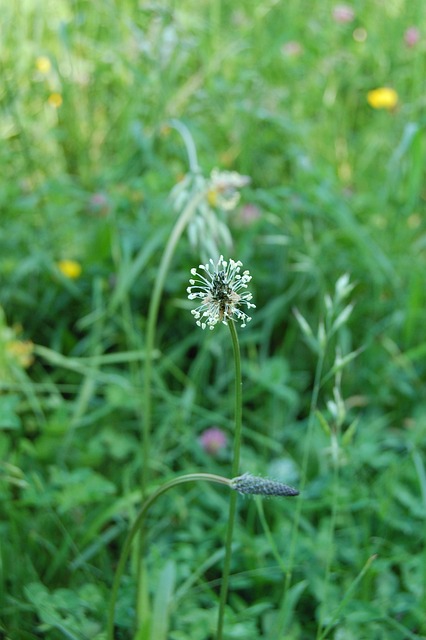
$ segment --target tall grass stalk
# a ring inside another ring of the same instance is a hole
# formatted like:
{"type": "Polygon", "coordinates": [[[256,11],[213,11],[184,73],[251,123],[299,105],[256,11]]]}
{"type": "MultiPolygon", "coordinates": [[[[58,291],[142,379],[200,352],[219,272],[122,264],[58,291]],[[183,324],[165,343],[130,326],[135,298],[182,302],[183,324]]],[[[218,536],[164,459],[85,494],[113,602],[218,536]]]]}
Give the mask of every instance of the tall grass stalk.
{"type": "MultiPolygon", "coordinates": [[[[333,557],[335,527],[336,527],[339,480],[338,460],[333,458],[333,491],[331,507],[331,514],[328,533],[329,539],[327,547],[325,550],[326,559],[324,583],[324,591],[322,601],[319,612],[317,631],[317,640],[321,640],[323,637],[322,631],[321,631],[324,624],[324,618],[326,613],[327,595],[328,588],[331,571],[331,565],[333,557]]],[[[332,434],[331,438],[336,438],[335,434],[332,434]]]]}
{"type": "Polygon", "coordinates": [[[340,602],[339,606],[337,607],[328,624],[317,636],[318,640],[324,640],[330,632],[339,616],[349,602],[359,584],[370,568],[377,556],[372,554],[368,559],[360,572],[352,582],[340,602]]]}
{"type": "MultiPolygon", "coordinates": [[[[148,313],[145,346],[144,374],[142,399],[143,405],[143,417],[141,447],[142,447],[141,486],[142,497],[146,495],[149,477],[149,463],[151,455],[152,399],[151,391],[152,381],[152,366],[154,357],[156,329],[160,304],[168,271],[178,243],[181,237],[200,203],[205,198],[207,191],[202,189],[190,199],[175,223],[162,256],[157,275],[155,280],[148,313]]],[[[137,609],[139,623],[145,615],[143,600],[143,560],[145,543],[143,533],[141,533],[139,539],[139,546],[137,564],[137,609]]],[[[171,120],[170,125],[176,129],[181,135],[187,151],[190,171],[199,171],[195,146],[187,128],[177,120],[171,120]]]]}
{"type": "MultiPolygon", "coordinates": [[[[324,372],[325,358],[332,338],[347,321],[353,310],[353,304],[347,304],[342,308],[342,304],[351,292],[354,286],[350,281],[349,274],[344,274],[337,280],[333,298],[326,294],[324,297],[325,321],[320,321],[316,336],[314,335],[310,326],[300,313],[296,309],[295,314],[308,344],[317,355],[317,361],[311,398],[308,425],[302,461],[301,478],[301,492],[306,487],[309,459],[320,389],[325,379],[324,372]]],[[[281,637],[284,633],[289,620],[291,601],[290,590],[297,543],[303,506],[303,501],[299,500],[297,504],[293,523],[285,581],[283,598],[277,624],[276,637],[281,637]]],[[[329,578],[334,533],[337,511],[338,461],[334,460],[334,490],[330,528],[330,537],[325,580],[326,585],[329,578]]],[[[338,377],[343,366],[357,355],[356,350],[346,358],[337,357],[337,351],[334,368],[332,370],[338,377]]],[[[321,614],[317,633],[319,638],[321,631],[321,614]]]]}
{"type": "MultiPolygon", "coordinates": [[[[283,598],[275,631],[272,637],[279,638],[284,636],[290,613],[289,609],[291,600],[290,593],[290,589],[295,558],[297,538],[298,537],[303,506],[303,501],[299,500],[296,505],[289,548],[287,567],[285,577],[283,598]]],[[[317,407],[320,388],[323,374],[326,351],[326,342],[324,341],[319,351],[315,374],[310,406],[310,412],[302,462],[301,473],[300,491],[302,495],[307,481],[307,475],[310,447],[310,443],[312,439],[315,421],[315,412],[317,407]]]]}
{"type": "MultiPolygon", "coordinates": [[[[176,247],[181,237],[195,212],[207,193],[207,188],[196,192],[189,201],[178,218],[170,235],[162,257],[154,284],[153,292],[150,301],[147,324],[145,347],[146,353],[144,365],[144,375],[143,398],[144,416],[142,432],[142,469],[141,478],[142,494],[146,492],[149,470],[151,424],[152,416],[151,393],[153,352],[155,347],[155,336],[158,317],[158,313],[165,282],[176,247]]],[[[181,135],[187,151],[190,171],[196,173],[199,169],[195,145],[186,127],[176,119],[169,122],[181,135]]]]}
{"type": "MultiPolygon", "coordinates": [[[[230,330],[233,347],[234,360],[235,366],[235,425],[232,469],[231,474],[233,478],[238,475],[240,460],[240,454],[242,435],[242,392],[241,359],[238,337],[234,321],[229,321],[228,324],[230,330]]],[[[229,586],[229,582],[232,548],[232,540],[235,520],[236,508],[237,494],[233,492],[230,496],[228,519],[225,546],[225,554],[221,585],[216,640],[222,640],[225,608],[229,586]]]]}
{"type": "MultiPolygon", "coordinates": [[[[421,499],[423,506],[423,512],[426,513],[426,471],[424,462],[418,450],[414,450],[412,454],[413,461],[419,484],[421,499]]],[[[422,561],[422,575],[423,573],[422,587],[420,599],[423,611],[426,611],[426,518],[424,518],[423,527],[423,538],[422,561]]],[[[423,621],[421,628],[421,632],[426,636],[426,617],[423,621]]]]}
{"type": "Polygon", "coordinates": [[[148,314],[145,349],[146,353],[144,365],[144,382],[143,395],[144,417],[142,432],[142,467],[141,484],[143,493],[146,492],[149,471],[151,426],[152,414],[151,392],[153,355],[155,346],[155,339],[159,308],[166,278],[177,244],[198,206],[206,195],[206,191],[202,191],[195,194],[179,217],[171,233],[160,263],[155,281],[148,314]]]}
{"type": "MultiPolygon", "coordinates": [[[[149,476],[149,463],[151,456],[151,433],[152,411],[151,393],[152,379],[152,367],[155,345],[155,339],[159,308],[164,286],[169,268],[178,242],[200,203],[206,197],[206,190],[201,190],[194,195],[180,215],[171,233],[162,257],[154,285],[148,314],[145,349],[143,396],[143,411],[142,439],[141,443],[142,449],[141,488],[142,496],[146,496],[149,476]]],[[[141,534],[139,542],[138,577],[138,592],[140,595],[142,588],[142,567],[144,551],[144,538],[141,534]]],[[[138,604],[139,618],[143,615],[138,604]]],[[[140,599],[138,595],[138,603],[140,599]]]]}

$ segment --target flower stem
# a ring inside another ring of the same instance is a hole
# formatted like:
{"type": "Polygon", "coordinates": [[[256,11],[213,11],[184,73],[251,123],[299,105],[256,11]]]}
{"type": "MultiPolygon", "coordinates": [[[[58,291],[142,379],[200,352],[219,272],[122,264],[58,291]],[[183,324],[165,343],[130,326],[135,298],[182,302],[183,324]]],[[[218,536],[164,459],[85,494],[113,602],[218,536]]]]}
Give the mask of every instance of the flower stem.
{"type": "Polygon", "coordinates": [[[231,320],[228,324],[230,331],[232,340],[235,366],[235,429],[234,442],[233,459],[231,473],[233,478],[239,474],[242,426],[242,385],[241,364],[241,360],[239,344],[235,323],[231,320]]]}
{"type": "Polygon", "coordinates": [[[204,190],[195,194],[179,217],[172,231],[161,259],[150,302],[147,322],[144,369],[144,381],[143,400],[144,414],[142,448],[142,474],[141,478],[142,492],[146,492],[150,456],[151,412],[151,396],[152,364],[159,307],[168,271],[178,242],[196,209],[205,196],[204,190]]]}
{"type": "MultiPolygon", "coordinates": [[[[275,629],[276,637],[282,637],[284,633],[288,618],[290,602],[290,589],[297,545],[297,540],[302,514],[303,502],[302,500],[297,503],[293,521],[292,531],[290,540],[287,567],[285,578],[282,602],[275,629]]],[[[319,394],[323,372],[326,348],[326,343],[319,353],[316,368],[312,396],[311,395],[310,411],[304,453],[302,461],[301,484],[300,491],[302,493],[307,481],[307,476],[310,448],[315,421],[315,411],[317,407],[319,394]]]]}
{"type": "Polygon", "coordinates": [[[197,158],[196,148],[192,137],[187,127],[183,123],[176,119],[171,119],[169,122],[171,126],[175,128],[181,135],[187,151],[190,170],[193,173],[198,173],[200,169],[197,158]]]}
{"type": "MultiPolygon", "coordinates": [[[[206,195],[206,190],[201,190],[194,195],[178,218],[170,235],[161,260],[154,285],[149,307],[146,332],[145,349],[143,396],[142,395],[143,409],[142,444],[141,492],[143,497],[146,495],[149,475],[149,463],[151,455],[151,433],[152,411],[151,395],[152,377],[152,366],[157,322],[160,303],[168,271],[178,242],[200,203],[206,195]]],[[[144,553],[144,537],[142,532],[139,538],[139,556],[137,565],[138,603],[141,601],[140,595],[142,591],[142,564],[144,553]]],[[[138,605],[138,617],[142,616],[139,604],[138,605]]]]}
{"type": "MultiPolygon", "coordinates": [[[[217,483],[224,484],[231,487],[231,480],[224,477],[213,474],[205,473],[191,473],[175,478],[170,481],[163,484],[149,497],[144,502],[132,526],[129,531],[123,546],[115,574],[111,592],[111,596],[109,605],[107,625],[107,640],[114,640],[114,617],[118,591],[122,575],[130,552],[131,546],[136,536],[139,532],[142,526],[146,514],[151,505],[164,493],[170,489],[180,484],[202,480],[217,483]]],[[[139,626],[142,621],[138,620],[139,626]]]]}
{"type": "MultiPolygon", "coordinates": [[[[233,457],[231,476],[233,477],[237,476],[239,472],[242,426],[242,389],[241,366],[241,360],[238,337],[234,322],[232,320],[228,322],[232,339],[235,367],[235,427],[233,457]]],[[[220,595],[216,640],[222,640],[223,636],[224,615],[228,592],[232,549],[232,541],[236,510],[237,494],[233,492],[230,497],[227,529],[225,545],[225,555],[220,595]]]]}

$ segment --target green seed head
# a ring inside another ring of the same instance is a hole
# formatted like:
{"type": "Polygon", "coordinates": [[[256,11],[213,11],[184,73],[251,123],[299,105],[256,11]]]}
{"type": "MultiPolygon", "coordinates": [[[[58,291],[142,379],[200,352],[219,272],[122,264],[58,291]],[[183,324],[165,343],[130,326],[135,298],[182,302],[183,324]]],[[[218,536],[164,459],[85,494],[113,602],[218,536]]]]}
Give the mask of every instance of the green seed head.
{"type": "Polygon", "coordinates": [[[295,496],[299,495],[299,491],[292,487],[280,482],[254,476],[248,473],[246,473],[241,476],[235,478],[231,480],[231,488],[242,494],[272,496],[295,496]]]}

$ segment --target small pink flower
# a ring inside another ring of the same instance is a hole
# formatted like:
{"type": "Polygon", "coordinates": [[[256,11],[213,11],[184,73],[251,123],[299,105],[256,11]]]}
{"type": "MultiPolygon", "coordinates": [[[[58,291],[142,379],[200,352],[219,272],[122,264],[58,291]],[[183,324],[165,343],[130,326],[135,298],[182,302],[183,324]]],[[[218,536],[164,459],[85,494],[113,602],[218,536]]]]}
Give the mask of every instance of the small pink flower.
{"type": "Polygon", "coordinates": [[[419,42],[420,38],[420,32],[418,28],[414,26],[410,26],[412,27],[407,28],[404,34],[404,41],[407,47],[411,48],[413,47],[419,42]]]}
{"type": "Polygon", "coordinates": [[[352,22],[354,19],[355,15],[354,11],[350,5],[340,4],[335,6],[332,13],[334,21],[338,23],[344,24],[352,22]]]}
{"type": "Polygon", "coordinates": [[[101,192],[98,192],[91,195],[88,204],[90,213],[100,217],[105,216],[108,212],[110,205],[109,199],[106,194],[101,192]]]}
{"type": "Polygon", "coordinates": [[[199,439],[199,443],[205,452],[211,455],[216,455],[218,452],[226,447],[228,440],[226,434],[222,430],[217,427],[212,427],[205,430],[201,435],[199,439]]]}
{"type": "Polygon", "coordinates": [[[238,218],[242,225],[249,226],[258,220],[261,216],[261,212],[258,206],[254,204],[248,203],[241,206],[238,214],[238,218]]]}
{"type": "Polygon", "coordinates": [[[302,45],[296,41],[288,41],[282,45],[281,50],[282,54],[289,58],[294,58],[299,56],[303,51],[302,45]]]}

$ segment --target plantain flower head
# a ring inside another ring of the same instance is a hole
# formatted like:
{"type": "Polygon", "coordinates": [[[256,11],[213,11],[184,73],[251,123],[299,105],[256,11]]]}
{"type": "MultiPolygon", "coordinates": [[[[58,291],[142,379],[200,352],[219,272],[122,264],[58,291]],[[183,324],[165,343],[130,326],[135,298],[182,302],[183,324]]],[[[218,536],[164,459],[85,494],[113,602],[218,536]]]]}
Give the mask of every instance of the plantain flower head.
{"type": "Polygon", "coordinates": [[[170,196],[174,210],[180,214],[185,211],[192,210],[188,226],[188,235],[191,246],[200,254],[203,261],[214,255],[219,255],[219,247],[226,247],[229,251],[232,246],[232,238],[228,225],[228,217],[231,211],[235,209],[240,199],[239,190],[251,182],[248,177],[232,171],[220,171],[214,168],[209,177],[204,176],[199,168],[193,168],[172,189],[170,196]]]}
{"type": "Polygon", "coordinates": [[[220,171],[217,169],[213,169],[210,176],[209,187],[207,198],[210,205],[214,207],[218,207],[226,211],[232,211],[238,203],[240,198],[239,190],[250,183],[250,177],[242,175],[234,171],[220,171]]]}
{"type": "Polygon", "coordinates": [[[232,479],[230,484],[231,488],[237,491],[241,494],[271,496],[286,496],[290,497],[299,495],[299,491],[292,487],[281,482],[251,475],[250,473],[246,473],[238,477],[232,479]]]}
{"type": "Polygon", "coordinates": [[[191,269],[192,277],[189,281],[190,285],[187,290],[189,300],[199,299],[201,303],[197,308],[191,311],[196,320],[196,324],[204,330],[207,326],[212,330],[219,321],[226,325],[229,320],[236,320],[241,322],[241,326],[245,327],[252,318],[239,308],[245,305],[248,309],[256,307],[252,302],[252,294],[246,290],[252,278],[247,270],[240,274],[242,262],[230,259],[226,262],[221,255],[216,265],[211,258],[209,263],[199,265],[200,274],[196,268],[191,269]]]}

